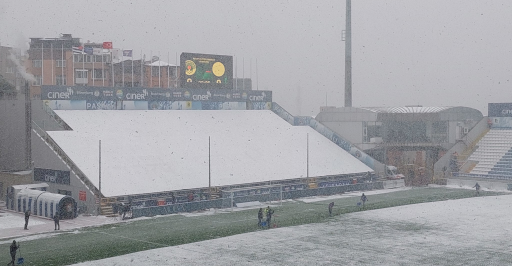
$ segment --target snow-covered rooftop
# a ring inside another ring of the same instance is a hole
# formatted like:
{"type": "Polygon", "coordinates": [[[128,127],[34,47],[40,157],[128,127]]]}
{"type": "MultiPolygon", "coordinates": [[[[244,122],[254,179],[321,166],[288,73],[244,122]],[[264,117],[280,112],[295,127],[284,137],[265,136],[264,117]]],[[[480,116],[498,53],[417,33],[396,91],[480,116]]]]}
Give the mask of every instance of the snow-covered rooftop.
{"type": "Polygon", "coordinates": [[[317,176],[366,172],[373,170],[309,127],[294,127],[270,111],[225,111],[183,110],[178,111],[136,110],[109,111],[58,110],[55,112],[74,130],[47,132],[97,187],[98,186],[99,140],[101,140],[102,193],[106,196],[114,196],[146,193],[204,187],[208,187],[209,167],[209,136],[211,141],[211,183],[215,186],[307,177],[307,139],[309,134],[309,176],[317,176]]]}
{"type": "Polygon", "coordinates": [[[176,65],[168,63],[169,62],[159,61],[155,61],[151,63],[147,63],[146,65],[149,66],[159,66],[161,67],[174,66],[172,67],[176,66],[176,65]]]}

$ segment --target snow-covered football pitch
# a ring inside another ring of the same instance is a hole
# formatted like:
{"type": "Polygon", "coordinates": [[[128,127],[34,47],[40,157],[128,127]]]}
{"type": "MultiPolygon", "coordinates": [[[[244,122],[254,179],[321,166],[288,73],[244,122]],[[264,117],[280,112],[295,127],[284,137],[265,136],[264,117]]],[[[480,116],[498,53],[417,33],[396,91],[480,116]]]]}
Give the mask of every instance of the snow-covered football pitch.
{"type": "MultiPolygon", "coordinates": [[[[75,265],[395,265],[508,265],[512,260],[511,227],[512,195],[498,195],[494,192],[486,192],[483,196],[473,197],[474,191],[458,189],[434,188],[416,188],[397,191],[390,193],[369,192],[368,210],[360,211],[355,204],[360,193],[286,202],[281,206],[275,206],[278,229],[256,229],[256,210],[220,211],[149,218],[118,224],[47,235],[47,237],[23,242],[25,265],[60,265],[75,261],[89,261],[75,265]],[[327,203],[335,201],[334,216],[328,217],[327,203]],[[102,257],[107,259],[94,260],[102,257]]],[[[7,245],[2,242],[0,247],[6,251],[0,254],[1,262],[7,259],[7,245]]]]}

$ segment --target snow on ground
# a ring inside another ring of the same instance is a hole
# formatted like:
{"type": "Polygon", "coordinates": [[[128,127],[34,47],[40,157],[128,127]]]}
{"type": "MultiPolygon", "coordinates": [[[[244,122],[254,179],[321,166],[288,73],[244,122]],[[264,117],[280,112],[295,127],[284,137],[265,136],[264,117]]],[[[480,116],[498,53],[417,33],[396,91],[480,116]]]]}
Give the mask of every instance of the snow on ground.
{"type": "Polygon", "coordinates": [[[508,265],[512,259],[512,245],[509,240],[512,236],[510,224],[512,201],[512,194],[503,196],[490,196],[419,204],[352,213],[335,217],[328,222],[254,232],[218,239],[134,253],[122,256],[77,264],[75,266],[98,265],[240,265],[508,265]]]}
{"type": "Polygon", "coordinates": [[[412,188],[410,187],[400,187],[402,188],[386,189],[382,190],[364,191],[365,192],[357,191],[347,192],[342,194],[338,194],[326,196],[321,196],[307,197],[298,199],[296,200],[301,201],[307,203],[322,201],[324,201],[332,199],[336,199],[354,197],[360,197],[363,192],[366,196],[373,195],[382,194],[395,192],[404,190],[408,190],[412,188]]]}
{"type": "MultiPolygon", "coordinates": [[[[29,221],[28,230],[24,230],[24,214],[5,210],[0,210],[0,239],[15,238],[21,240],[25,239],[30,240],[39,238],[50,237],[46,234],[33,236],[35,234],[50,233],[48,232],[54,233],[54,223],[52,219],[35,216],[30,216],[29,221]]],[[[90,226],[96,226],[106,224],[116,223],[121,220],[103,216],[80,216],[72,220],[60,220],[60,225],[61,231],[67,231],[90,226]]],[[[0,242],[1,245],[4,242],[0,242]]]]}
{"type": "Polygon", "coordinates": [[[307,172],[307,141],[309,135],[309,175],[314,176],[367,172],[372,170],[310,127],[293,127],[271,111],[218,111],[184,111],[141,111],[137,110],[107,111],[60,110],[55,112],[74,130],[47,132],[97,187],[99,185],[98,172],[99,140],[102,140],[102,191],[106,197],[120,195],[135,194],[203,187],[208,187],[209,165],[209,136],[211,141],[211,178],[212,186],[218,186],[305,177],[307,172]]]}

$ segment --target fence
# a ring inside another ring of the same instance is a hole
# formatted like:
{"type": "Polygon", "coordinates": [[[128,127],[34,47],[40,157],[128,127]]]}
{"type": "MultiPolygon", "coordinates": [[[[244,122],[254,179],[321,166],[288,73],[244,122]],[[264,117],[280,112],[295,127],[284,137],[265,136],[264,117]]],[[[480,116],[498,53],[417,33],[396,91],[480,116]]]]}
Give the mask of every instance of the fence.
{"type": "Polygon", "coordinates": [[[271,190],[271,192],[267,194],[242,196],[243,197],[225,198],[205,201],[201,201],[182,203],[160,206],[133,208],[132,213],[133,218],[148,216],[162,215],[183,212],[189,212],[203,210],[213,208],[230,208],[233,200],[233,204],[255,201],[265,202],[272,201],[277,201],[281,199],[281,192],[282,194],[282,200],[316,196],[324,196],[338,194],[353,191],[359,191],[377,189],[382,189],[384,188],[382,180],[377,182],[369,183],[361,183],[343,186],[319,188],[290,191],[279,191],[271,190]]]}

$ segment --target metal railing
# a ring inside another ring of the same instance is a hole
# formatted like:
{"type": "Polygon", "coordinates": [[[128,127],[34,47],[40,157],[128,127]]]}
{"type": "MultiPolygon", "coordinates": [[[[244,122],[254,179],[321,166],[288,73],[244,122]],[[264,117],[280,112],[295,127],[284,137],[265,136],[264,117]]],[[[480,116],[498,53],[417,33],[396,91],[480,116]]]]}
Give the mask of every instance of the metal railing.
{"type": "Polygon", "coordinates": [[[43,110],[59,125],[66,130],[72,130],[72,128],[62,119],[54,112],[54,110],[45,103],[43,101],[43,110]]]}

